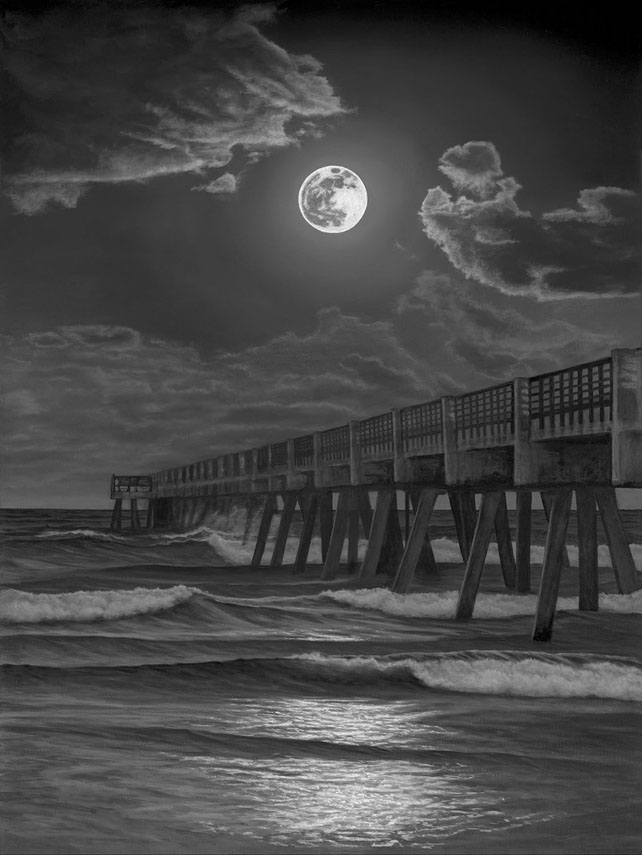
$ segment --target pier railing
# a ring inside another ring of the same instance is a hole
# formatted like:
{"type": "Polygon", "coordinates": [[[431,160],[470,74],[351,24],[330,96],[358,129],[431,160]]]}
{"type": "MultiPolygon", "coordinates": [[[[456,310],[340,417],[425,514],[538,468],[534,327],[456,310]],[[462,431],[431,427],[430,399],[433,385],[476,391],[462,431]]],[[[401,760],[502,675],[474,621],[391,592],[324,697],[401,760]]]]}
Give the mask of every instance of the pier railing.
{"type": "Polygon", "coordinates": [[[585,427],[599,431],[607,429],[612,419],[612,359],[608,357],[597,361],[540,375],[529,380],[531,428],[538,434],[544,435],[548,434],[565,435],[583,431],[585,427]]]}
{"type": "Polygon", "coordinates": [[[352,470],[352,483],[358,483],[360,468],[369,461],[375,464],[443,455],[446,448],[463,452],[478,449],[508,447],[518,442],[526,428],[529,442],[576,436],[607,434],[611,432],[614,402],[613,379],[615,355],[640,351],[615,351],[609,357],[528,378],[521,378],[457,396],[415,404],[317,432],[159,472],[151,476],[113,476],[112,494],[155,491],[156,495],[190,494],[186,487],[224,481],[249,479],[255,485],[267,485],[271,476],[291,477],[295,473],[352,470]],[[520,409],[516,414],[516,400],[520,409]]]}

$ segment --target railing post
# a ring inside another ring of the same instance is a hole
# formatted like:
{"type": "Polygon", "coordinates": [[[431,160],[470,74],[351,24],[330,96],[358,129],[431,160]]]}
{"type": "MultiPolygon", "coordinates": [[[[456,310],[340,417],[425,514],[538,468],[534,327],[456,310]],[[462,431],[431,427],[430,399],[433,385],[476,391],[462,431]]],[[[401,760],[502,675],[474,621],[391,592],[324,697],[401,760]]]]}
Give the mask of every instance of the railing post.
{"type": "Polygon", "coordinates": [[[350,482],[352,486],[358,486],[362,481],[361,450],[361,444],[360,421],[349,421],[349,428],[350,462],[350,482]]]}
{"type": "Polygon", "coordinates": [[[294,439],[287,439],[287,467],[288,473],[294,473],[296,467],[295,464],[295,458],[294,439]]]}
{"type": "Polygon", "coordinates": [[[531,469],[530,430],[530,384],[527,378],[520,377],[514,379],[513,415],[514,421],[514,482],[516,486],[531,484],[533,480],[531,469]]]}
{"type": "Polygon", "coordinates": [[[642,481],[642,348],[613,350],[611,355],[612,373],[612,482],[614,486],[634,486],[642,481]]]}

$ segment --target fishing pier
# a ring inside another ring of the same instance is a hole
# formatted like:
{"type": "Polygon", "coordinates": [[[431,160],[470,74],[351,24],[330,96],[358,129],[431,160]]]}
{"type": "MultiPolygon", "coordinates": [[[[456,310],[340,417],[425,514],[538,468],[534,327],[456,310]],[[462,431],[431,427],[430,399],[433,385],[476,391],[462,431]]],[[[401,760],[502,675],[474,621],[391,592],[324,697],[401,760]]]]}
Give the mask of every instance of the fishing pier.
{"type": "Polygon", "coordinates": [[[436,567],[429,534],[430,518],[439,494],[448,495],[465,569],[456,612],[457,620],[471,618],[491,538],[495,536],[506,590],[525,593],[531,590],[531,513],[533,492],[539,492],[549,522],[532,638],[547,642],[551,637],[562,568],[569,563],[565,544],[574,493],[577,517],[579,554],[579,610],[598,610],[597,510],[601,515],[618,591],[626,594],[642,587],[642,575],[636,570],[616,499],[615,487],[642,487],[642,349],[617,349],[602,359],[532,377],[519,377],[492,387],[396,409],[329,429],[246,450],[220,455],[147,475],[111,476],[112,529],[121,529],[124,499],[130,501],[130,527],[141,528],[138,502],[146,502],[146,527],[184,531],[203,525],[210,515],[242,507],[247,513],[247,532],[256,514],[261,516],[251,566],[261,566],[273,517],[281,511],[270,566],[281,566],[297,505],[303,515],[293,573],[304,573],[313,534],[318,530],[322,548],[321,580],[336,578],[347,538],[348,567],[365,583],[379,574],[388,574],[392,592],[407,593],[418,566],[428,573],[436,567]],[[514,541],[509,525],[506,492],[516,493],[516,524],[514,541]],[[401,526],[396,499],[404,493],[405,526],[401,526]],[[368,539],[363,561],[357,559],[360,536],[368,539]]]}

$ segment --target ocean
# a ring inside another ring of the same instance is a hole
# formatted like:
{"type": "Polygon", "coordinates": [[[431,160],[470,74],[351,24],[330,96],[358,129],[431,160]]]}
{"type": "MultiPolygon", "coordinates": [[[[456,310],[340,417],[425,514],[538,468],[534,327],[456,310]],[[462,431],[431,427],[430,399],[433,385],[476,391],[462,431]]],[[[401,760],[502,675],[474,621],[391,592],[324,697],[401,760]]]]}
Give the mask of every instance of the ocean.
{"type": "MultiPolygon", "coordinates": [[[[463,572],[450,512],[436,511],[431,530],[439,574],[416,577],[408,595],[391,595],[380,576],[366,586],[345,569],[333,582],[320,582],[320,543],[313,541],[307,573],[294,577],[289,566],[248,568],[253,545],[240,516],[211,518],[207,525],[186,534],[110,532],[108,511],[2,510],[0,621],[2,668],[2,853],[364,853],[377,851],[449,853],[639,853],[642,847],[642,592],[618,596],[603,536],[600,532],[600,612],[578,612],[575,528],[569,531],[570,568],[564,571],[552,643],[530,641],[536,596],[505,593],[493,544],[472,621],[456,622],[452,619],[463,572]]],[[[638,569],[642,571],[642,511],[623,514],[638,569]]],[[[532,556],[535,588],[545,536],[544,514],[535,511],[532,556]]],[[[293,562],[296,542],[289,544],[285,561],[293,562]]]]}

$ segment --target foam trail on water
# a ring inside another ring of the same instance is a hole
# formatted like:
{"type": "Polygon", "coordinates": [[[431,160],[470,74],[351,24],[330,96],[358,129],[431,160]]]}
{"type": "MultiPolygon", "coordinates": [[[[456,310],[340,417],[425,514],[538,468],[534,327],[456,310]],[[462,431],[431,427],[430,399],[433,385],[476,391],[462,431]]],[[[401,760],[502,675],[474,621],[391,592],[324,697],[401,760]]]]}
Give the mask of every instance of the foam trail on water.
{"type": "MultiPolygon", "coordinates": [[[[348,605],[363,609],[376,610],[393,616],[417,618],[450,619],[454,617],[459,594],[458,590],[434,593],[422,592],[407,594],[397,594],[385,589],[372,589],[324,591],[320,596],[348,605]]],[[[488,594],[479,593],[477,597],[474,610],[474,617],[480,619],[498,619],[523,615],[535,615],[538,595],[488,594]]],[[[625,613],[642,613],[642,589],[626,595],[600,594],[599,606],[603,611],[625,613]]],[[[569,611],[578,609],[578,597],[559,597],[556,609],[569,611]]]]}
{"type": "Polygon", "coordinates": [[[634,664],[605,660],[574,661],[565,655],[528,656],[494,653],[482,654],[473,652],[469,654],[455,654],[388,660],[378,657],[331,657],[314,653],[291,657],[311,663],[325,679],[374,679],[378,677],[401,679],[410,676],[427,688],[481,694],[506,695],[533,697],[593,697],[642,702],[642,668],[634,664]]]}
{"type": "MultiPolygon", "coordinates": [[[[447,538],[437,538],[431,541],[437,563],[462,563],[461,553],[457,541],[447,538]]],[[[610,552],[606,545],[602,544],[598,546],[598,565],[604,567],[611,566],[610,552]]],[[[637,569],[642,572],[642,544],[632,543],[630,547],[634,562],[637,569]]],[[[487,564],[498,565],[500,562],[497,543],[490,543],[486,559],[487,564]]],[[[542,564],[544,556],[544,545],[532,545],[531,550],[531,563],[542,564]]],[[[567,549],[571,566],[578,566],[579,556],[578,546],[568,544],[567,549]]]]}
{"type": "Polygon", "coordinates": [[[164,589],[137,588],[130,590],[100,591],[80,591],[56,594],[41,593],[37,594],[11,589],[0,592],[0,620],[10,623],[34,623],[62,621],[77,621],[110,620],[157,612],[171,608],[188,600],[196,594],[201,593],[198,589],[179,585],[164,589]]]}

